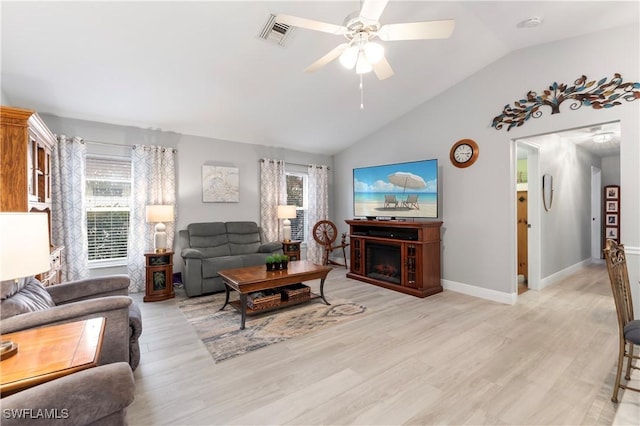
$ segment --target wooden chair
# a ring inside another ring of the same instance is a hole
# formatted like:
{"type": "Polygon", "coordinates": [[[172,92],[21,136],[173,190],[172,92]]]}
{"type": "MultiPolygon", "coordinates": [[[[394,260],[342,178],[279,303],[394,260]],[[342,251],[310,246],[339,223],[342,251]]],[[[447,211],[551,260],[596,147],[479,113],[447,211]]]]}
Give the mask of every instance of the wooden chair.
{"type": "Polygon", "coordinates": [[[640,320],[634,320],[632,298],[624,249],[624,245],[618,244],[614,240],[607,239],[604,253],[615,303],[617,313],[619,329],[619,348],[617,372],[611,401],[617,404],[619,388],[640,392],[640,389],[631,387],[620,383],[624,359],[628,359],[625,378],[630,381],[631,369],[640,369],[632,364],[633,359],[640,359],[639,355],[634,356],[634,345],[640,345],[640,320]]]}
{"type": "Polygon", "coordinates": [[[345,233],[342,234],[340,244],[334,244],[337,238],[337,229],[334,223],[328,220],[324,220],[316,223],[313,229],[313,237],[317,243],[324,247],[323,264],[324,265],[330,264],[347,267],[346,252],[346,248],[350,244],[346,242],[347,234],[345,233]],[[329,258],[330,253],[337,249],[342,249],[343,254],[344,264],[339,263],[334,261],[329,258]]]}

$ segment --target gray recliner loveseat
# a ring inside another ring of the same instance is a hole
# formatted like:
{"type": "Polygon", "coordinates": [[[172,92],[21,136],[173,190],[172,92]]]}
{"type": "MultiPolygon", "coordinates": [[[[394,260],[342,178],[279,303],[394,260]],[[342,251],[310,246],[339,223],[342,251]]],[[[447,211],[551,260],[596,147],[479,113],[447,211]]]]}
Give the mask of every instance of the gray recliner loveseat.
{"type": "Polygon", "coordinates": [[[184,262],[182,278],[186,294],[190,297],[225,290],[224,284],[217,271],[221,270],[260,265],[265,263],[265,258],[271,254],[283,254],[281,242],[266,242],[261,228],[254,222],[219,222],[193,223],[189,225],[186,230],[179,230],[179,236],[182,248],[181,255],[184,262]]]}

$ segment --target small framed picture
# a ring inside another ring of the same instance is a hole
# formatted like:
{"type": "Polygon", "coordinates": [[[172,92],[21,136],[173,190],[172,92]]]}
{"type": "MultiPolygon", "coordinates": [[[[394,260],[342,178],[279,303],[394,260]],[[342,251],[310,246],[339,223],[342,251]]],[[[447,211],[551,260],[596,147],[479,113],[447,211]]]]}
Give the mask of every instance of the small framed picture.
{"type": "Polygon", "coordinates": [[[617,240],[618,236],[618,229],[616,228],[611,228],[607,227],[606,230],[606,238],[608,239],[612,239],[617,240]]]}
{"type": "Polygon", "coordinates": [[[606,212],[618,213],[618,201],[606,201],[606,212]]]}
{"type": "Polygon", "coordinates": [[[618,192],[619,188],[617,187],[607,187],[606,190],[606,198],[609,199],[618,199],[618,192]]]}
{"type": "Polygon", "coordinates": [[[616,214],[606,214],[606,226],[617,226],[618,224],[618,215],[616,214]]]}

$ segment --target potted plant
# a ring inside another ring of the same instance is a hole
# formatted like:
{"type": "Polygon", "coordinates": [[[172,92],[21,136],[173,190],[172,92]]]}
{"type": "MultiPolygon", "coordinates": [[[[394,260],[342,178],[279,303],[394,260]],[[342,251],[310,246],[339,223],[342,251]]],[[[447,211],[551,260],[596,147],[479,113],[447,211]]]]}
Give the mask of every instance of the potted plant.
{"type": "Polygon", "coordinates": [[[267,271],[273,271],[277,269],[277,264],[276,255],[270,255],[265,258],[265,263],[267,271]]]}
{"type": "Polygon", "coordinates": [[[279,255],[280,263],[280,269],[286,270],[288,266],[289,256],[285,255],[279,255]]]}

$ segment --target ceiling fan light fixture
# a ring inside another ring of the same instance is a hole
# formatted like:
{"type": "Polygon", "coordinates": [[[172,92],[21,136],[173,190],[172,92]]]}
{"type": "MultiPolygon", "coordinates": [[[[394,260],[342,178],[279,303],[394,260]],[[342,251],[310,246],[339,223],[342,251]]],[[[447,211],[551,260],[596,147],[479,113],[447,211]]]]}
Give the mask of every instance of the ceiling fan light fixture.
{"type": "Polygon", "coordinates": [[[356,65],[356,73],[359,74],[365,74],[371,72],[373,68],[372,67],[371,63],[367,60],[366,56],[362,50],[358,56],[358,57],[356,65]]]}
{"type": "Polygon", "coordinates": [[[348,69],[353,69],[356,65],[358,58],[359,52],[359,48],[353,45],[348,48],[340,55],[339,60],[342,66],[348,69]]]}
{"type": "Polygon", "coordinates": [[[613,138],[613,133],[611,132],[602,132],[604,133],[599,133],[593,136],[592,141],[596,143],[605,143],[611,141],[613,138]]]}
{"type": "Polygon", "coordinates": [[[384,47],[378,43],[374,42],[368,42],[364,47],[364,51],[366,58],[370,64],[375,64],[379,62],[383,59],[384,53],[384,47]]]}

